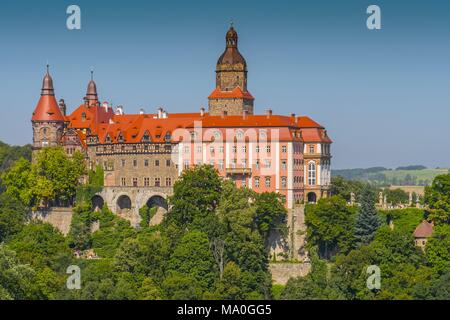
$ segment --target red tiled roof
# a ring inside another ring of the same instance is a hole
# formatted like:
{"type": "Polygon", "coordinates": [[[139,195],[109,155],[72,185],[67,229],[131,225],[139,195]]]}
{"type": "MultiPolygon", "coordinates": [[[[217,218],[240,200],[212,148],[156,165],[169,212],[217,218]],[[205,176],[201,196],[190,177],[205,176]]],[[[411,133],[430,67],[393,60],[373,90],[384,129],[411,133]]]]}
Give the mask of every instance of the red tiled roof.
{"type": "Polygon", "coordinates": [[[237,87],[231,91],[221,91],[219,87],[218,87],[212,92],[208,98],[209,99],[231,99],[240,98],[245,99],[254,100],[254,97],[248,91],[246,92],[242,91],[242,90],[239,86],[237,87]]]}
{"type": "Polygon", "coordinates": [[[417,238],[426,238],[431,237],[431,236],[433,232],[433,223],[427,222],[429,221],[424,220],[417,226],[414,232],[414,237],[417,238]]]}
{"type": "Polygon", "coordinates": [[[32,121],[66,121],[60,110],[56,100],[53,95],[42,95],[33,113],[32,117],[32,121]]]}

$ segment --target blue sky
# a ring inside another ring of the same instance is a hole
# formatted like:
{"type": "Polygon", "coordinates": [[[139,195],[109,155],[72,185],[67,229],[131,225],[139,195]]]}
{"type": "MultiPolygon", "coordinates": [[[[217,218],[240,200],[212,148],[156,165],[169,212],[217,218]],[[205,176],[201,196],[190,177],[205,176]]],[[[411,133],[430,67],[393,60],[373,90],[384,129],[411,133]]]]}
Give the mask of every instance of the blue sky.
{"type": "Polygon", "coordinates": [[[219,1],[205,0],[177,1],[57,1],[2,1],[0,5],[0,140],[13,144],[31,143],[31,114],[38,100],[46,62],[50,62],[57,98],[65,98],[70,112],[80,104],[85,93],[91,67],[95,69],[95,78],[101,99],[124,105],[125,112],[134,113],[142,107],[150,113],[163,105],[169,112],[194,111],[207,104],[207,97],[214,87],[215,64],[224,47],[224,35],[232,19],[240,37],[239,48],[249,64],[248,86],[255,99],[256,112],[261,113],[269,107],[279,114],[307,115],[326,126],[333,140],[334,168],[381,166],[393,167],[406,164],[423,164],[431,167],[450,166],[450,3],[446,1],[367,1],[363,0],[275,1],[219,1]],[[82,30],[70,32],[66,27],[66,8],[71,4],[80,5],[82,15],[82,30]],[[366,8],[372,4],[380,5],[382,13],[382,31],[369,31],[366,26],[366,8]]]}

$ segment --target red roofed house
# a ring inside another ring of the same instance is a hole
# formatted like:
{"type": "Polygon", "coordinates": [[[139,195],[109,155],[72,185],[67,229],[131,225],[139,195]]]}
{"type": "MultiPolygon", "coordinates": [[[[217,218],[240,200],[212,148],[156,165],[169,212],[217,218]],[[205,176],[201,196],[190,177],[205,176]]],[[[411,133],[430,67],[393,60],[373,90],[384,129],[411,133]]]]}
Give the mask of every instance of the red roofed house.
{"type": "Polygon", "coordinates": [[[432,236],[433,230],[433,226],[434,228],[433,222],[429,222],[425,220],[423,220],[416,228],[413,235],[414,235],[415,241],[415,245],[419,247],[424,248],[426,245],[428,238],[432,236]]]}
{"type": "Polygon", "coordinates": [[[168,209],[165,199],[172,191],[172,185],[183,170],[201,164],[212,164],[222,176],[232,179],[239,187],[247,187],[259,192],[274,191],[284,195],[287,208],[293,208],[295,202],[316,202],[319,198],[328,196],[330,181],[331,141],[324,127],[306,116],[297,116],[293,114],[286,116],[274,115],[271,110],[261,115],[254,114],[254,98],[247,89],[247,63],[238,50],[238,34],[231,26],[226,35],[226,49],[217,62],[215,88],[208,98],[209,104],[208,113],[203,108],[197,113],[169,113],[161,108],[154,114],[147,114],[142,110],[137,114],[124,114],[123,107],[119,106],[115,109],[106,102],[100,103],[95,82],[91,77],[83,103],[67,116],[64,100],[56,102],[52,79],[48,71],[44,78],[40,100],[32,116],[34,153],[44,147],[62,145],[69,155],[78,150],[85,153],[89,169],[93,169],[100,164],[105,171],[104,182],[104,191],[92,200],[99,206],[107,204],[113,212],[137,211],[146,204],[152,206],[156,205],[168,209]]]}

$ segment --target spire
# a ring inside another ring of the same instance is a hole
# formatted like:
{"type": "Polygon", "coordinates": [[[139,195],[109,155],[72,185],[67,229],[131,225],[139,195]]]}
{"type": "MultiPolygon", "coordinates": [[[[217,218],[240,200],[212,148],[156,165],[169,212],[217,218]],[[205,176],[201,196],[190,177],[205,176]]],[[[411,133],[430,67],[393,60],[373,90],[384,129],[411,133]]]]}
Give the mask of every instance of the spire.
{"type": "Polygon", "coordinates": [[[91,79],[88,84],[86,96],[88,103],[98,101],[98,97],[96,85],[93,75],[94,73],[93,69],[91,69],[91,79]]]}
{"type": "Polygon", "coordinates": [[[53,81],[50,75],[49,70],[49,65],[47,64],[45,77],[44,76],[40,99],[33,113],[32,121],[51,121],[64,122],[64,117],[56,101],[54,93],[53,81]]]}
{"type": "Polygon", "coordinates": [[[49,64],[47,64],[46,67],[46,73],[43,80],[42,88],[41,92],[41,96],[54,96],[54,90],[52,77],[50,76],[49,69],[49,64]]]}
{"type": "Polygon", "coordinates": [[[218,65],[225,64],[233,65],[238,64],[242,64],[246,69],[246,61],[240,53],[238,49],[238,35],[234,27],[234,23],[230,21],[230,26],[226,34],[226,47],[224,52],[219,58],[217,63],[218,65]]]}
{"type": "Polygon", "coordinates": [[[226,47],[229,48],[237,48],[238,38],[237,32],[235,30],[233,25],[234,25],[233,21],[230,22],[230,27],[226,35],[226,47]]]}

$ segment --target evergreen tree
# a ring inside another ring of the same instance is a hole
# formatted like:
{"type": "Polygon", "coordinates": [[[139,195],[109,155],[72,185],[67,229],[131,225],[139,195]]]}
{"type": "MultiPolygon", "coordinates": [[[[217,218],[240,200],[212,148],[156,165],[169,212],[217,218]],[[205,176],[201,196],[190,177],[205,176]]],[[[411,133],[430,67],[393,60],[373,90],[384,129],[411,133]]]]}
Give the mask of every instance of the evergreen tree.
{"type": "Polygon", "coordinates": [[[369,188],[364,188],[361,197],[361,204],[357,218],[355,228],[355,237],[359,244],[366,244],[370,243],[373,239],[376,231],[379,227],[381,223],[378,213],[375,207],[375,195],[373,191],[369,188]]]}

